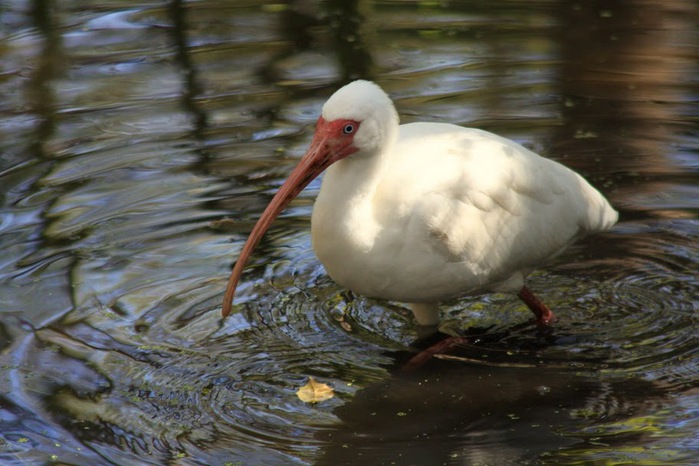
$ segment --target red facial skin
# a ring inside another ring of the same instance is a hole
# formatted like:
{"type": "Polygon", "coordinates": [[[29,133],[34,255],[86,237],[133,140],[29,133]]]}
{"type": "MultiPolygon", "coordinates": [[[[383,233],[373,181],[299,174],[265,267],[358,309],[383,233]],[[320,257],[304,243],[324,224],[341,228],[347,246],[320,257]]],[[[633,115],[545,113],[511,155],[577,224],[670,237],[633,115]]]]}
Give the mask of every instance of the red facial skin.
{"type": "Polygon", "coordinates": [[[258,243],[275,219],[306,186],[332,164],[360,150],[354,144],[354,137],[360,127],[360,122],[354,120],[342,119],[327,121],[321,116],[317,123],[314,136],[309,148],[298,164],[270,202],[251,232],[230,275],[224,297],[222,310],[222,314],[224,318],[230,314],[237,285],[246,263],[258,243]]]}

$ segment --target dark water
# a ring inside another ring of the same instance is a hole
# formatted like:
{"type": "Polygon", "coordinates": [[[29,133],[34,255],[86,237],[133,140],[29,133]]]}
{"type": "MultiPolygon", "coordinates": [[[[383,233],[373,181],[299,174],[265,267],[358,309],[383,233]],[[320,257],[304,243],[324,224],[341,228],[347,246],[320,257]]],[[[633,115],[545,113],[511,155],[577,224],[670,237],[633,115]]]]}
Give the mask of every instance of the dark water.
{"type": "Polygon", "coordinates": [[[699,462],[698,318],[699,298],[699,5],[692,0],[490,2],[324,1],[92,2],[38,0],[0,4],[0,187],[0,463],[5,464],[319,464],[690,464],[699,462]],[[377,80],[394,98],[404,121],[446,121],[488,129],[520,142],[585,174],[621,211],[620,225],[575,247],[557,264],[532,275],[530,283],[560,317],[552,335],[539,335],[524,305],[511,296],[494,295],[469,298],[446,305],[446,319],[475,336],[458,360],[436,360],[410,375],[397,370],[416,332],[406,310],[397,305],[352,296],[330,281],[311,252],[308,220],[317,182],[300,197],[265,237],[245,275],[232,317],[223,323],[218,314],[228,272],[252,224],[307,145],[322,102],[339,86],[356,76],[377,80]],[[334,387],[337,397],[317,405],[303,404],[294,393],[311,376],[334,387]]]}

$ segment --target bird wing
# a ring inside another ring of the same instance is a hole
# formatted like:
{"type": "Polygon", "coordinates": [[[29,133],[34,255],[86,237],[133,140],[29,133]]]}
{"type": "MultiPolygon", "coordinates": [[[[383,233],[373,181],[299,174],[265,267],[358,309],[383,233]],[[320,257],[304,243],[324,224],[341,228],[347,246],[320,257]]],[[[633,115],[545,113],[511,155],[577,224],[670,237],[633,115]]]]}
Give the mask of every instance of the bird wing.
{"type": "MultiPolygon", "coordinates": [[[[608,228],[616,222],[617,215],[600,193],[573,171],[551,160],[544,158],[513,142],[484,131],[443,124],[416,123],[401,126],[401,134],[392,163],[393,179],[409,185],[412,199],[402,196],[404,205],[398,204],[396,214],[412,217],[406,224],[423,230],[424,244],[441,254],[446,262],[464,264],[488,280],[506,280],[513,272],[533,269],[561,252],[574,241],[588,233],[608,228]]],[[[401,189],[394,182],[393,189],[401,189]]]]}

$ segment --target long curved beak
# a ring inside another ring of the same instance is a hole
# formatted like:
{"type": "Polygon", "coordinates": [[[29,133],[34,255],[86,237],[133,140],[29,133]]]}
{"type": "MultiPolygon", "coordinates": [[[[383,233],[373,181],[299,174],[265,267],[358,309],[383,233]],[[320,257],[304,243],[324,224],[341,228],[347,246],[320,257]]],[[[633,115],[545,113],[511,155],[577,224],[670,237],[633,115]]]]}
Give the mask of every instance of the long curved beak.
{"type": "Polygon", "coordinates": [[[333,157],[334,150],[328,142],[328,137],[322,117],[318,123],[316,131],[310,147],[287,179],[280,188],[266,208],[251,232],[230,275],[224,297],[222,311],[222,317],[227,317],[230,313],[236,288],[246,263],[250,256],[262,237],[276,218],[301,191],[315,178],[321,174],[325,169],[337,159],[333,157]]]}

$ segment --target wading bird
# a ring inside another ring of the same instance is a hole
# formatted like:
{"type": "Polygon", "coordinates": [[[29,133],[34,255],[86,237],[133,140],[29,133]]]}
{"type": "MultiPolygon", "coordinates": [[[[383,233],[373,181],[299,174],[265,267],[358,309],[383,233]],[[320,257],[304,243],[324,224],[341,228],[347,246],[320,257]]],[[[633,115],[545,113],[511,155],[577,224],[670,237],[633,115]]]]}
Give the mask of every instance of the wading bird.
{"type": "Polygon", "coordinates": [[[380,86],[360,79],[341,88],[324,104],[310,147],[265,210],[249,236],[229,278],[222,311],[224,317],[230,313],[236,287],[249,256],[276,217],[309,182],[327,169],[312,215],[311,229],[313,249],[332,280],[360,295],[408,303],[419,325],[431,326],[439,323],[439,302],[456,297],[491,292],[516,293],[534,313],[540,326],[549,324],[554,318],[552,311],[523,284],[527,274],[546,263],[584,235],[608,229],[616,223],[618,215],[603,196],[577,173],[554,161],[542,157],[512,141],[481,130],[440,123],[414,123],[401,125],[393,103],[380,86]]]}

